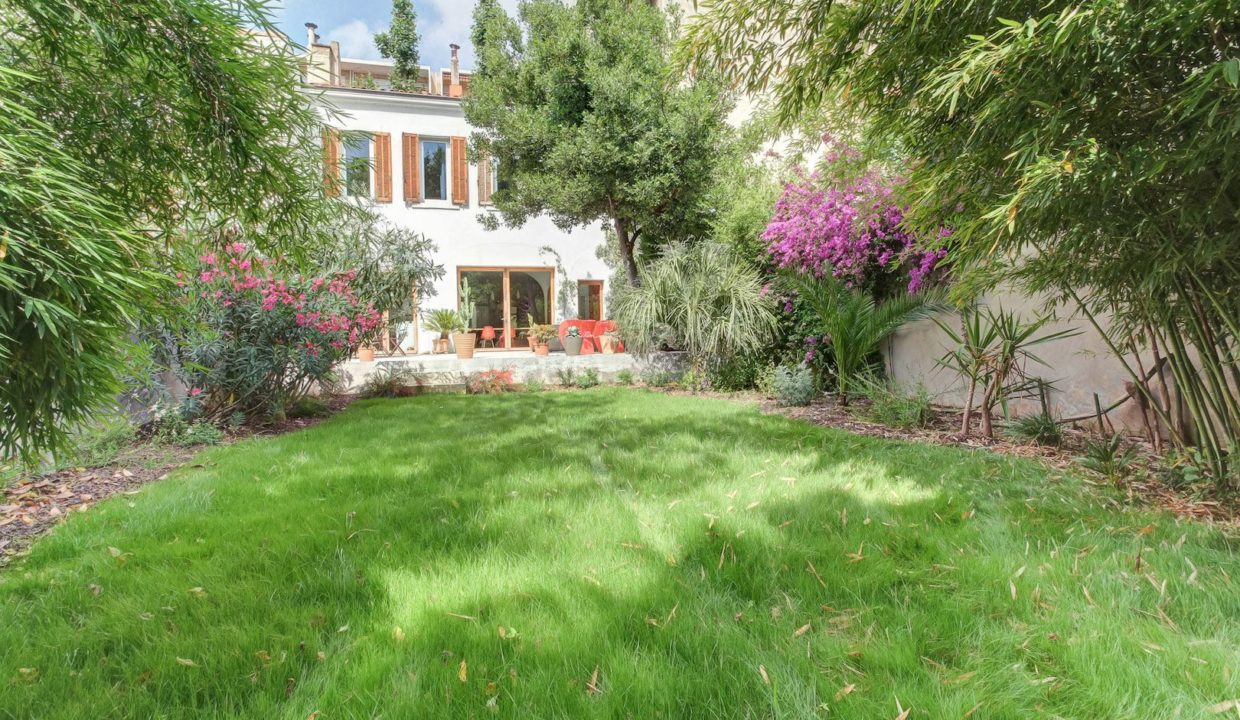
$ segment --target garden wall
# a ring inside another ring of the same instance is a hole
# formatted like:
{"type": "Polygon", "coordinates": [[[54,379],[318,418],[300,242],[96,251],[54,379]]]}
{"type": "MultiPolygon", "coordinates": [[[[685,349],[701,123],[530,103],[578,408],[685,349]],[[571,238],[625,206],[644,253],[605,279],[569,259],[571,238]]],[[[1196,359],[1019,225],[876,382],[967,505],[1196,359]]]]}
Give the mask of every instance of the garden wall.
{"type": "MultiPolygon", "coordinates": [[[[1131,377],[1086,318],[1072,315],[1071,308],[1060,307],[1057,319],[1044,327],[1044,334],[1068,328],[1078,330],[1081,334],[1032,348],[1032,352],[1048,364],[1029,363],[1026,372],[1053,384],[1049,396],[1052,414],[1058,418],[1094,415],[1094,393],[1104,409],[1127,395],[1131,377]]],[[[939,367],[937,363],[952,344],[935,322],[923,321],[901,328],[883,351],[889,377],[907,390],[922,382],[937,403],[960,408],[964,404],[965,388],[958,375],[949,369],[939,367]]],[[[984,304],[1017,312],[1025,321],[1035,318],[1044,306],[1043,301],[1012,292],[998,292],[982,300],[984,304]]],[[[1112,424],[1137,433],[1144,430],[1140,408],[1130,399],[1106,415],[1112,424]]],[[[1012,404],[1013,414],[1032,414],[1041,411],[1038,399],[1023,399],[1012,404]]],[[[955,315],[943,315],[943,322],[954,325],[957,321],[955,315]]],[[[1148,370],[1151,362],[1147,355],[1143,360],[1148,370]]]]}

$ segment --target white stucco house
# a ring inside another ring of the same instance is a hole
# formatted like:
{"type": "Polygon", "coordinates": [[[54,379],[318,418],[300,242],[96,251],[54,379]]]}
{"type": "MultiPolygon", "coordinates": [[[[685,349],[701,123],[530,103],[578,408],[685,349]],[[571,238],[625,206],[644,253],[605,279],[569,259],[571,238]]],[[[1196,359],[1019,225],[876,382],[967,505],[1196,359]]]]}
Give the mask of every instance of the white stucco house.
{"type": "Polygon", "coordinates": [[[423,328],[423,313],[430,308],[458,308],[461,282],[466,279],[474,299],[474,330],[480,350],[524,348],[528,342],[521,332],[532,321],[543,324],[575,318],[601,320],[607,317],[605,284],[611,272],[597,253],[605,238],[601,226],[564,232],[546,218],[534,218],[521,228],[485,229],[479,219],[494,212],[489,201],[500,175],[484,158],[480,164],[466,158],[467,140],[472,130],[464,118],[460,99],[468,92],[470,73],[459,68],[456,45],[452,47],[452,67],[435,71],[423,66],[416,93],[390,90],[391,62],[342,58],[338,43],[322,41],[308,22],[308,53],[303,68],[302,85],[334,129],[365,133],[360,137],[328,133],[324,140],[326,171],[338,177],[339,193],[373,207],[392,223],[426,235],[438,246],[434,261],[445,266],[445,277],[435,285],[433,296],[415,305],[412,322],[395,321],[379,352],[391,354],[431,353],[435,334],[423,328]],[[560,292],[576,283],[576,293],[560,292]]]}

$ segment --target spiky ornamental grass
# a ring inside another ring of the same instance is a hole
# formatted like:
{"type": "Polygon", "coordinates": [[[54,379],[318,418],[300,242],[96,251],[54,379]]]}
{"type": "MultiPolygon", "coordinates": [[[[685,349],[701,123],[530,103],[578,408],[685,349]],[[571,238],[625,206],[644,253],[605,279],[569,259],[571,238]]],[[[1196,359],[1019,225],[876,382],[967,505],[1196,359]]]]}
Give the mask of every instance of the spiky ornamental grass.
{"type": "Polygon", "coordinates": [[[168,479],[76,515],[0,576],[0,714],[7,717],[200,718],[489,717],[896,718],[902,706],[912,718],[1126,717],[1147,719],[1216,717],[1205,710],[1233,699],[1240,629],[1235,542],[1222,529],[1119,507],[1110,494],[1030,462],[981,452],[863,438],[763,414],[742,404],[633,390],[368,400],[307,431],[210,450],[168,479]]]}

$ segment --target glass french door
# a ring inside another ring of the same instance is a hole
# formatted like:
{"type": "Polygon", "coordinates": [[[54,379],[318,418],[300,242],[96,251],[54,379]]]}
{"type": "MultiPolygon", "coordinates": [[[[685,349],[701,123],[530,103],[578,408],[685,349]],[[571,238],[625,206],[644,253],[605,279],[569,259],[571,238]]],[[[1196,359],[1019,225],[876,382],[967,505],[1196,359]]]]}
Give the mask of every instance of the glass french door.
{"type": "Polygon", "coordinates": [[[468,282],[472,299],[474,317],[469,331],[475,334],[478,350],[529,347],[527,332],[531,323],[548,325],[554,320],[552,307],[554,272],[553,268],[460,268],[458,272],[458,308],[461,307],[460,290],[463,282],[468,282]]]}

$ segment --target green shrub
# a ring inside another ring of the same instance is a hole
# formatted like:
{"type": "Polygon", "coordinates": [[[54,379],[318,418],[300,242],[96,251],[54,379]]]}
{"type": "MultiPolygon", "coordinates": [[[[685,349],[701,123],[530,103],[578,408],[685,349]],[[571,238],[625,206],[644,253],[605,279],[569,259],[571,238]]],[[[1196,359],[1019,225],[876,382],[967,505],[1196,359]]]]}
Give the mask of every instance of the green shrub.
{"type": "Polygon", "coordinates": [[[578,388],[587,389],[600,385],[600,377],[597,369],[591,367],[583,370],[581,374],[576,379],[575,383],[578,388]]]}
{"type": "Polygon", "coordinates": [[[651,368],[643,373],[643,382],[650,387],[662,388],[669,387],[677,383],[679,376],[675,373],[668,371],[651,368]]]}
{"type": "Polygon", "coordinates": [[[929,394],[924,385],[919,383],[912,395],[905,394],[888,380],[869,378],[861,382],[862,392],[870,400],[870,406],[867,412],[868,417],[875,422],[891,427],[900,428],[923,428],[928,426],[933,416],[929,394]]]}
{"type": "Polygon", "coordinates": [[[761,354],[750,352],[727,357],[720,362],[711,366],[708,373],[710,388],[722,391],[744,391],[758,388],[763,373],[767,371],[770,365],[761,354]]]}
{"type": "Polygon", "coordinates": [[[557,369],[556,374],[559,384],[566,387],[574,385],[575,379],[575,370],[571,366],[557,369]]]}
{"type": "Polygon", "coordinates": [[[314,397],[303,397],[293,402],[290,406],[286,408],[285,413],[287,418],[303,418],[324,417],[330,414],[330,407],[321,399],[314,397]]]}
{"type": "Polygon", "coordinates": [[[392,363],[383,363],[364,382],[359,391],[359,396],[365,398],[375,398],[384,397],[388,398],[405,397],[412,394],[412,387],[417,384],[417,380],[411,371],[406,367],[392,363]]]}
{"type": "Polygon", "coordinates": [[[1119,434],[1099,440],[1090,440],[1086,441],[1085,454],[1076,461],[1082,467],[1113,481],[1117,481],[1126,475],[1130,467],[1135,460],[1135,451],[1124,443],[1123,439],[1119,434]]]}
{"type": "Polygon", "coordinates": [[[73,455],[73,461],[86,467],[98,467],[111,464],[123,448],[135,439],[135,428],[126,420],[121,418],[89,429],[80,434],[77,439],[76,451],[73,455]]]}
{"type": "Polygon", "coordinates": [[[774,397],[774,379],[777,366],[773,365],[765,365],[758,374],[755,380],[755,388],[761,393],[769,397],[774,397]]]}
{"type": "Polygon", "coordinates": [[[173,412],[158,418],[153,424],[152,440],[158,444],[188,447],[199,445],[217,445],[223,440],[224,434],[218,427],[205,420],[187,421],[185,415],[179,412],[173,412]]]}
{"type": "Polygon", "coordinates": [[[1021,417],[1011,422],[1007,429],[1008,435],[1017,440],[1036,443],[1040,445],[1057,446],[1061,445],[1064,439],[1063,430],[1055,419],[1044,413],[1021,417]]]}
{"type": "Polygon", "coordinates": [[[531,393],[536,393],[544,391],[545,387],[543,380],[532,378],[523,383],[523,391],[531,393]]]}
{"type": "Polygon", "coordinates": [[[624,386],[630,386],[634,384],[635,380],[634,374],[631,370],[625,369],[617,372],[616,379],[617,383],[624,386]]]}
{"type": "Polygon", "coordinates": [[[815,395],[814,382],[811,371],[802,365],[776,368],[773,381],[774,396],[780,406],[802,406],[810,404],[815,395]]]}

